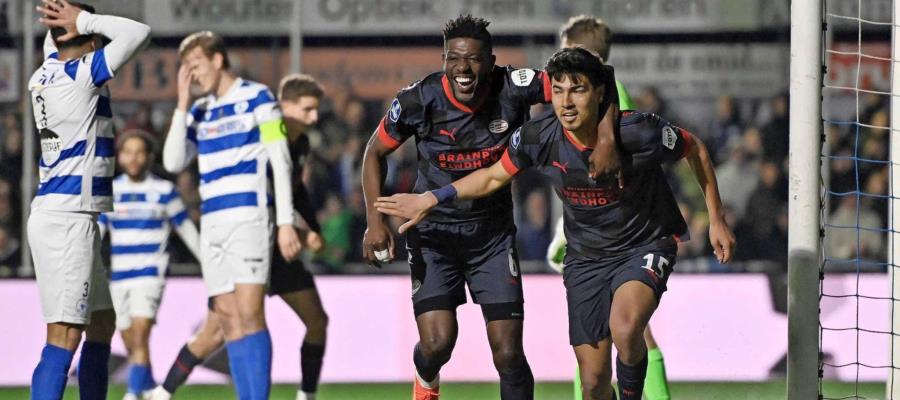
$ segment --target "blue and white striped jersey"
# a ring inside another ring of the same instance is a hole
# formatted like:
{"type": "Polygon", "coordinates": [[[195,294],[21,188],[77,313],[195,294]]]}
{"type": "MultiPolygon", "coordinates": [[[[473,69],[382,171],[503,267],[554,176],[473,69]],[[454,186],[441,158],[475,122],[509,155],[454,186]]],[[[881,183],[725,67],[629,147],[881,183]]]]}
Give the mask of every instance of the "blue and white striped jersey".
{"type": "Polygon", "coordinates": [[[112,179],[114,171],[114,155],[115,151],[109,91],[103,86],[113,75],[107,64],[103,48],[82,57],[64,62],[51,55],[34,74],[29,81],[35,119],[41,142],[41,156],[39,164],[40,184],[32,204],[33,209],[100,212],[112,210],[112,179]]]}
{"type": "Polygon", "coordinates": [[[101,34],[111,40],[105,47],[77,58],[61,61],[48,31],[44,46],[45,61],[29,80],[28,87],[31,94],[35,121],[41,139],[40,182],[36,196],[32,202],[32,209],[84,212],[104,212],[112,209],[112,179],[114,172],[114,141],[109,91],[104,85],[149,39],[150,29],[147,25],[120,17],[93,14],[81,10],[76,21],[77,31],[83,35],[101,34]]]}
{"type": "Polygon", "coordinates": [[[148,173],[147,179],[136,183],[123,174],[117,177],[113,182],[114,211],[101,214],[99,220],[102,233],[110,232],[111,282],[146,277],[163,277],[168,266],[169,256],[167,249],[168,240],[172,227],[177,227],[183,224],[192,224],[180,196],[171,182],[148,173]]]}
{"type": "Polygon", "coordinates": [[[286,139],[280,108],[274,96],[265,85],[238,78],[227,94],[218,98],[211,94],[197,100],[186,117],[188,141],[194,143],[193,152],[198,155],[200,182],[201,210],[204,217],[211,215],[231,221],[270,220],[268,208],[273,203],[272,189],[267,178],[270,156],[264,144],[286,139]]]}

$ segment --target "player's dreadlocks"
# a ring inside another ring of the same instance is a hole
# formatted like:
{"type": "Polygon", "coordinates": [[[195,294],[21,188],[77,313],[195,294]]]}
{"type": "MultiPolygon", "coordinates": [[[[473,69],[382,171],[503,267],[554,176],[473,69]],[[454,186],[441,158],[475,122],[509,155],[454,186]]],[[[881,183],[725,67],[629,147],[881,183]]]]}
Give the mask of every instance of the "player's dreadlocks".
{"type": "Polygon", "coordinates": [[[600,59],[584,48],[575,47],[577,48],[570,48],[562,49],[553,54],[548,60],[544,69],[551,78],[556,80],[560,80],[567,75],[573,82],[577,82],[579,74],[585,76],[594,88],[599,87],[605,84],[607,80],[608,68],[604,66],[600,59]]]}
{"type": "Polygon", "coordinates": [[[454,19],[448,21],[443,30],[444,42],[445,46],[448,41],[455,38],[470,38],[478,40],[482,42],[485,50],[490,54],[492,53],[492,38],[487,29],[490,22],[482,18],[474,17],[470,14],[461,15],[454,19]]]}
{"type": "MultiPolygon", "coordinates": [[[[60,27],[54,27],[50,29],[51,35],[58,49],[72,48],[81,46],[93,39],[93,35],[81,35],[63,42],[59,41],[58,38],[65,35],[67,33],[66,28],[60,27]]],[[[93,6],[79,2],[69,2],[70,5],[93,14],[97,11],[93,6]]]]}

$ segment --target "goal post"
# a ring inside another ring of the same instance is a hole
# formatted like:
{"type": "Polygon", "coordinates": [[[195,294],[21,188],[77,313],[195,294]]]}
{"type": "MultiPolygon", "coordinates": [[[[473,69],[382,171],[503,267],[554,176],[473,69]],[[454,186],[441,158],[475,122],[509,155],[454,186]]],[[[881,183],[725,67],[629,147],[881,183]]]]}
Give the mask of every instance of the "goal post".
{"type": "Polygon", "coordinates": [[[817,399],[818,391],[819,367],[819,278],[821,262],[820,231],[821,174],[820,165],[822,126],[821,110],[823,51],[823,0],[792,0],[791,5],[790,131],[789,190],[788,330],[787,399],[817,399]]]}
{"type": "MultiPolygon", "coordinates": [[[[894,311],[898,306],[898,295],[900,295],[900,278],[897,274],[897,260],[900,260],[900,233],[895,227],[895,219],[900,213],[900,201],[895,193],[895,188],[900,188],[900,130],[900,102],[894,95],[900,92],[900,77],[898,73],[900,69],[900,39],[900,28],[897,24],[900,19],[900,1],[894,0],[892,4],[893,16],[891,30],[891,82],[889,154],[890,163],[888,192],[890,196],[888,224],[889,232],[887,261],[888,275],[891,285],[890,297],[891,301],[890,309],[891,315],[891,332],[900,332],[900,313],[894,311]]],[[[900,362],[900,338],[892,333],[890,341],[890,366],[887,379],[886,394],[886,399],[900,399],[900,372],[897,367],[900,362]]]]}

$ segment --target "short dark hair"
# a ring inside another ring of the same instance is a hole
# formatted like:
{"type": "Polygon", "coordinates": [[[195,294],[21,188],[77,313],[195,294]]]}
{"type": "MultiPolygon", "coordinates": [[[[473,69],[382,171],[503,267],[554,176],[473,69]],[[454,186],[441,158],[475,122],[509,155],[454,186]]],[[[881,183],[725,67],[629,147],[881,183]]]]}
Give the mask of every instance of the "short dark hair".
{"type": "Polygon", "coordinates": [[[278,90],[278,99],[282,101],[295,101],[304,96],[311,96],[316,98],[320,98],[325,94],[322,88],[311,75],[295,73],[285,76],[280,82],[278,90]]]}
{"type": "MultiPolygon", "coordinates": [[[[67,32],[65,28],[61,27],[54,27],[50,29],[51,35],[58,49],[63,49],[79,47],[92,40],[95,35],[80,35],[74,38],[64,41],[60,41],[59,37],[64,36],[67,32]]],[[[88,4],[77,2],[69,2],[70,5],[90,13],[95,13],[96,11],[94,7],[88,4]]]]}
{"type": "Polygon", "coordinates": [[[581,14],[577,16],[571,17],[565,25],[560,29],[560,39],[564,41],[567,39],[572,42],[588,45],[589,50],[596,51],[605,62],[609,62],[609,57],[612,39],[612,32],[610,28],[602,19],[593,16],[581,14]]]}
{"type": "Polygon", "coordinates": [[[562,49],[553,54],[548,60],[544,69],[551,79],[560,80],[567,75],[574,82],[578,82],[578,75],[584,75],[595,88],[602,86],[606,83],[607,67],[595,56],[589,51],[583,48],[578,47],[562,49]]]}
{"type": "Polygon", "coordinates": [[[470,38],[478,40],[482,42],[486,51],[492,54],[492,38],[487,28],[490,22],[482,18],[474,17],[470,14],[461,15],[454,19],[448,21],[442,30],[445,47],[449,40],[456,38],[470,38]]]}
{"type": "Polygon", "coordinates": [[[181,59],[190,51],[197,47],[201,48],[205,56],[211,59],[215,53],[220,53],[223,59],[222,69],[230,69],[230,64],[224,40],[221,36],[209,30],[192,33],[180,42],[178,51],[179,59],[181,59]]]}

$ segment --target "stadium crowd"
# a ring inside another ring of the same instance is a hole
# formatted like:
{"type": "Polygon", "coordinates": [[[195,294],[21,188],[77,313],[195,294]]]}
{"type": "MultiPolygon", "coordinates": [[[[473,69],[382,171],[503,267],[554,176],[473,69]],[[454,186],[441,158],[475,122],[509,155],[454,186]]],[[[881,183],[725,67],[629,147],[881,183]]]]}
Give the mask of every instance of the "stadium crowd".
{"type": "MultiPolygon", "coordinates": [[[[720,188],[737,241],[736,264],[726,267],[715,262],[706,234],[709,220],[703,212],[703,198],[696,184],[690,181],[689,166],[683,162],[667,171],[675,178],[673,186],[692,234],[691,240],[680,244],[678,269],[683,272],[721,272],[751,270],[778,271],[786,270],[788,213],[787,209],[788,97],[784,94],[759,102],[738,101],[725,95],[719,98],[707,126],[685,126],[704,140],[714,157],[720,188]]],[[[828,219],[826,251],[830,268],[855,270],[857,257],[873,262],[863,262],[860,268],[879,269],[887,247],[883,227],[887,226],[887,164],[888,141],[888,121],[887,104],[877,96],[861,98],[860,129],[852,124],[826,124],[829,158],[825,177],[830,193],[826,209],[828,219]],[[858,199],[854,193],[858,190],[865,194],[858,199]],[[857,233],[856,225],[866,228],[857,233]]],[[[350,90],[328,90],[319,123],[309,135],[313,150],[304,176],[323,228],[327,249],[314,257],[321,273],[347,273],[346,265],[363,261],[360,244],[365,226],[365,210],[359,184],[361,159],[366,140],[388,106],[385,99],[362,99],[350,90]]],[[[23,136],[20,111],[8,108],[0,119],[0,277],[31,277],[34,271],[20,268],[22,228],[21,191],[23,136]]],[[[552,236],[552,202],[559,201],[545,184],[529,192],[516,191],[517,206],[518,246],[523,260],[542,261],[552,236]]],[[[172,104],[134,104],[123,112],[116,110],[116,131],[143,130],[158,139],[157,162],[172,104]]],[[[390,159],[387,189],[392,192],[409,192],[415,184],[415,150],[407,144],[390,159]]],[[[195,221],[200,219],[196,168],[176,176],[167,175],[158,161],[154,171],[175,181],[195,221]]],[[[672,121],[681,121],[656,89],[635,87],[632,93],[639,110],[657,113],[672,121]]],[[[197,263],[178,240],[173,240],[173,263],[197,263]]],[[[398,259],[404,260],[403,243],[397,243],[398,259]]],[[[534,175],[526,174],[517,179],[539,179],[534,175]]]]}

